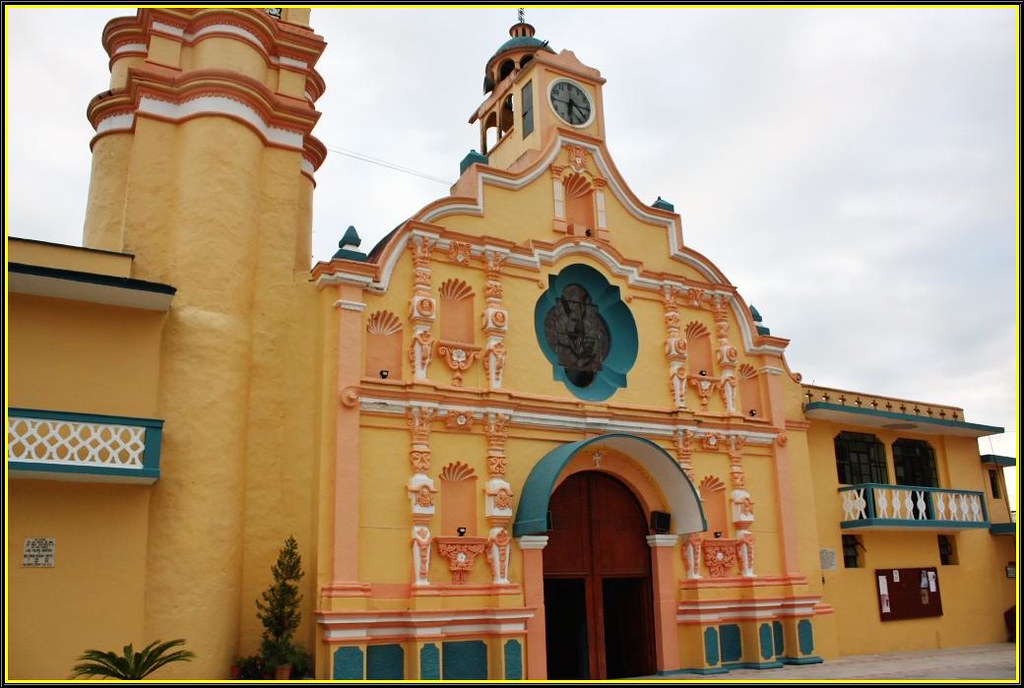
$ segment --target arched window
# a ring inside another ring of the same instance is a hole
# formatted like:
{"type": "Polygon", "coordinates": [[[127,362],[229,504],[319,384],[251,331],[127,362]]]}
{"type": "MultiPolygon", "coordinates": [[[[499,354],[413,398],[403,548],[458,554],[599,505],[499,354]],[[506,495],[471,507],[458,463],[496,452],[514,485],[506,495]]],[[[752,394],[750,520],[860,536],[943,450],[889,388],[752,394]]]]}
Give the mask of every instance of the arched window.
{"type": "Polygon", "coordinates": [[[936,467],[933,449],[926,441],[899,438],[892,445],[895,476],[897,484],[927,487],[938,487],[936,467]]]}
{"type": "Polygon", "coordinates": [[[454,462],[443,467],[440,475],[441,511],[441,535],[446,536],[464,535],[469,536],[476,536],[477,493],[476,489],[477,477],[471,467],[461,462],[454,462]],[[466,528],[461,534],[459,528],[466,528]]]}
{"type": "Polygon", "coordinates": [[[511,59],[505,59],[500,66],[498,76],[498,81],[503,80],[515,70],[515,62],[511,59]]]}
{"type": "Polygon", "coordinates": [[[594,228],[594,191],[592,183],[585,176],[573,173],[567,176],[563,181],[566,219],[572,235],[591,236],[594,228]]]}
{"type": "Polygon", "coordinates": [[[729,522],[727,508],[725,486],[720,479],[715,476],[706,476],[702,481],[699,487],[699,493],[707,524],[706,532],[714,537],[716,532],[721,537],[727,536],[729,522]]]}
{"type": "Polygon", "coordinates": [[[703,371],[703,376],[713,376],[713,362],[710,334],[706,326],[694,320],[686,325],[685,332],[687,343],[687,351],[688,375],[693,376],[702,376],[701,371],[703,371]]]}
{"type": "Polygon", "coordinates": [[[402,378],[402,337],[403,327],[398,317],[389,311],[378,311],[369,316],[367,321],[366,364],[365,375],[370,377],[393,378],[398,379],[402,378]]]}
{"type": "Polygon", "coordinates": [[[762,417],[763,413],[761,392],[756,369],[748,364],[741,364],[738,369],[740,400],[740,411],[745,415],[752,417],[762,417]]]}
{"type": "Polygon", "coordinates": [[[440,288],[440,339],[444,341],[470,344],[474,344],[474,294],[472,289],[465,281],[455,278],[444,281],[440,288]]]}
{"type": "Polygon", "coordinates": [[[875,435],[842,431],[835,437],[835,450],[839,483],[849,485],[867,483],[888,484],[888,479],[884,446],[875,435]]]}
{"type": "Polygon", "coordinates": [[[502,106],[499,122],[500,134],[503,138],[514,125],[514,101],[513,97],[510,93],[505,99],[502,106]]]}

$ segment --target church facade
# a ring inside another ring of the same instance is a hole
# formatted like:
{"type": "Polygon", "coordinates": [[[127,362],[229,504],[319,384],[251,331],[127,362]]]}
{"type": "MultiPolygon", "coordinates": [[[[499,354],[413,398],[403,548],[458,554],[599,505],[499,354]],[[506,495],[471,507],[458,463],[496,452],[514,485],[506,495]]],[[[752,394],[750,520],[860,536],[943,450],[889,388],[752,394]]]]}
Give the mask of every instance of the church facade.
{"type": "Polygon", "coordinates": [[[111,88],[91,101],[93,167],[83,249],[15,239],[9,242],[11,382],[8,414],[10,677],[62,678],[81,651],[184,636],[198,659],[166,670],[183,678],[222,678],[236,656],[254,651],[261,634],[253,606],[283,538],[295,534],[304,561],[302,642],[314,653],[318,679],[603,679],[815,663],[850,654],[1005,641],[1004,611],[1015,604],[1015,535],[1001,470],[1015,458],[978,454],[977,439],[1003,430],[965,420],[963,409],[807,385],[786,364],[785,346],[710,259],[688,246],[672,203],[637,199],[615,167],[605,140],[601,74],[566,50],[556,52],[521,21],[485,65],[485,95],[473,118],[481,137],[450,194],[419,210],[367,253],[350,231],[332,260],[309,266],[314,176],[327,151],[312,134],[324,84],[314,68],[326,44],[310,27],[308,8],[258,9],[146,9],[108,24],[102,41],[111,58],[111,88]]]}

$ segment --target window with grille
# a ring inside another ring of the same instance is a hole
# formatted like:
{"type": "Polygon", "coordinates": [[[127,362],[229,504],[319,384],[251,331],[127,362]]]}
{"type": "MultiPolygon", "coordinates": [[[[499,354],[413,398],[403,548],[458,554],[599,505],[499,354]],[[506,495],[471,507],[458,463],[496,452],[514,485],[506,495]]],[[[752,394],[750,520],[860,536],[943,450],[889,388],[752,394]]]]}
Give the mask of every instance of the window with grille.
{"type": "Polygon", "coordinates": [[[988,472],[989,475],[991,492],[993,498],[1001,498],[1000,484],[997,470],[990,469],[988,472]]]}
{"type": "Polygon", "coordinates": [[[898,439],[893,444],[893,455],[896,483],[902,485],[908,485],[928,487],[938,487],[935,458],[933,449],[928,443],[920,440],[898,439]]]}
{"type": "Polygon", "coordinates": [[[941,535],[937,535],[940,561],[941,565],[954,565],[958,564],[958,559],[956,551],[955,542],[953,536],[941,535]]]}
{"type": "Polygon", "coordinates": [[[839,483],[845,484],[878,483],[887,484],[888,480],[884,446],[874,435],[843,431],[835,439],[835,448],[839,483]]]}
{"type": "Polygon", "coordinates": [[[863,566],[863,562],[861,558],[861,554],[864,548],[860,541],[859,536],[851,535],[843,535],[842,539],[843,559],[845,568],[858,568],[863,566]]]}

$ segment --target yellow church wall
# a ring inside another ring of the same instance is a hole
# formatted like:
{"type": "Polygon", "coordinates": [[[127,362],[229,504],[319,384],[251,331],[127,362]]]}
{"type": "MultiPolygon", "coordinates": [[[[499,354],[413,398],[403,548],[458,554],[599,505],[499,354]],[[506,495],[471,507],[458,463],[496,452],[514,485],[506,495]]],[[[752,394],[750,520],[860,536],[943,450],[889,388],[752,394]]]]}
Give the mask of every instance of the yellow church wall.
{"type": "Polygon", "coordinates": [[[161,330],[166,317],[163,313],[13,293],[8,295],[8,317],[13,326],[9,331],[8,340],[11,364],[8,381],[9,404],[15,407],[137,417],[158,417],[157,400],[161,330]]]}
{"type": "Polygon", "coordinates": [[[144,66],[146,61],[145,57],[133,55],[122,55],[111,59],[110,64],[111,76],[110,74],[109,88],[112,90],[122,88],[126,85],[129,68],[130,69],[144,66]]]}
{"type": "MultiPolygon", "coordinates": [[[[316,292],[300,268],[300,254],[306,251],[302,224],[308,216],[310,184],[298,171],[302,155],[298,151],[265,150],[261,139],[248,128],[225,118],[199,118],[176,125],[141,117],[131,149],[129,197],[124,210],[124,248],[137,254],[134,277],[180,285],[166,329],[160,409],[165,420],[163,474],[153,497],[154,522],[147,595],[146,633],[154,637],[182,637],[206,651],[195,662],[166,669],[177,677],[221,675],[237,652],[256,646],[260,631],[253,602],[270,581],[270,568],[286,536],[295,534],[307,569],[316,571],[312,481],[315,458],[316,341],[306,335],[316,329],[316,292]],[[229,159],[218,152],[225,146],[233,152],[229,159]]],[[[312,639],[314,594],[305,594],[301,638],[312,639]]],[[[313,592],[313,577],[304,582],[313,592]]]]}
{"type": "Polygon", "coordinates": [[[182,51],[182,70],[212,68],[232,70],[260,82],[272,89],[276,89],[276,77],[271,81],[267,60],[262,50],[252,43],[239,36],[210,34],[199,38],[193,44],[182,51]]]}
{"type": "Polygon", "coordinates": [[[88,195],[83,237],[83,246],[104,250],[119,251],[123,249],[123,238],[122,231],[125,207],[125,193],[130,175],[128,162],[131,156],[134,137],[131,133],[108,134],[94,141],[92,148],[92,170],[88,195]]]}
{"type": "Polygon", "coordinates": [[[131,642],[138,648],[151,640],[145,632],[143,622],[146,593],[150,486],[15,479],[7,484],[7,586],[14,594],[7,595],[7,677],[16,680],[63,680],[69,677],[76,659],[87,649],[115,649],[131,642]],[[22,553],[26,538],[47,537],[56,540],[53,568],[23,568],[22,553]]]}
{"type": "Polygon", "coordinates": [[[905,431],[895,432],[874,428],[848,428],[827,422],[813,421],[808,436],[816,498],[820,548],[833,548],[837,554],[836,570],[822,572],[825,595],[823,601],[835,607],[838,649],[841,654],[889,652],[1005,641],[1002,613],[1012,602],[1013,581],[1005,577],[999,553],[1006,547],[985,528],[943,531],[910,529],[896,530],[869,529],[856,534],[864,546],[862,567],[845,568],[842,555],[842,534],[851,534],[839,528],[843,515],[837,480],[834,437],[844,429],[875,435],[885,445],[889,479],[893,483],[892,443],[899,437],[925,440],[934,448],[941,488],[986,491],[974,439],[919,435],[905,431]],[[882,622],[880,617],[875,569],[936,566],[943,616],[882,622]],[[941,532],[954,541],[958,564],[941,565],[937,537],[941,532]],[[993,586],[1007,590],[1002,596],[992,594],[993,586]]]}

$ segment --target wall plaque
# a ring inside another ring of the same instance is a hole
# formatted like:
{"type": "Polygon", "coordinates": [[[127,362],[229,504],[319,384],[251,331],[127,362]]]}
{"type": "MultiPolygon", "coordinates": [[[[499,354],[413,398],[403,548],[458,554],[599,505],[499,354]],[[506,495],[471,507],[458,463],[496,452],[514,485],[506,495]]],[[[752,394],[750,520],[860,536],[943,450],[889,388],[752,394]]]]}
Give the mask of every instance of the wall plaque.
{"type": "Polygon", "coordinates": [[[23,567],[55,567],[55,538],[41,537],[25,538],[23,553],[23,567]]]}

